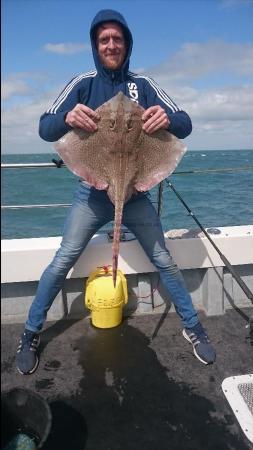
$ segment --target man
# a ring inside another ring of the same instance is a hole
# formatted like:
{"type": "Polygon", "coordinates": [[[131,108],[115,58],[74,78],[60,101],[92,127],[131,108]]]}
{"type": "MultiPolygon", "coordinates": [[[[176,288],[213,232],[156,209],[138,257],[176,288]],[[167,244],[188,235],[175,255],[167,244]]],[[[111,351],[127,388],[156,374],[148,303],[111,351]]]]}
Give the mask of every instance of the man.
{"type": "MultiPolygon", "coordinates": [[[[80,128],[90,132],[95,132],[99,122],[99,116],[94,110],[121,91],[131,99],[139,103],[145,110],[142,118],[144,131],[149,134],[161,128],[166,129],[179,138],[184,138],[191,133],[192,128],[190,119],[152,79],[128,71],[132,45],[132,35],[123,17],[117,11],[103,10],[97,14],[92,23],[90,33],[93,54],[96,70],[83,74],[72,79],[58,97],[50,109],[41,116],[39,134],[46,141],[56,141],[73,128],[80,128]]],[[[46,319],[47,312],[61,289],[68,272],[75,263],[91,238],[104,224],[112,220],[114,216],[114,207],[105,191],[98,191],[82,179],[75,194],[72,206],[66,220],[61,246],[51,263],[42,275],[35,298],[31,306],[17,352],[17,369],[23,374],[31,374],[37,369],[38,361],[37,349],[39,344],[39,334],[46,319]]],[[[183,335],[193,345],[194,353],[201,362],[208,364],[215,361],[215,352],[199,320],[190,296],[186,289],[182,275],[166,248],[160,220],[149,199],[149,193],[137,193],[125,204],[123,214],[123,223],[135,234],[152,262],[159,271],[161,279],[183,323],[183,335]]]]}

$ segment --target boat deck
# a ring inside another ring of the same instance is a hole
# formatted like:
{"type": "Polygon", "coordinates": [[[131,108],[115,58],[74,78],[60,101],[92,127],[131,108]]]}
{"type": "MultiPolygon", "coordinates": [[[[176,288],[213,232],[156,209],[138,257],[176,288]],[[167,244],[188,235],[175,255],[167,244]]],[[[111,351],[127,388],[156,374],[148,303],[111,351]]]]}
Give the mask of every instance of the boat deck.
{"type": "Polygon", "coordinates": [[[209,367],[202,364],[193,356],[191,345],[182,337],[180,320],[174,312],[165,317],[157,314],[136,315],[124,320],[120,326],[107,330],[97,329],[92,326],[88,317],[75,321],[67,320],[47,323],[42,335],[40,364],[34,375],[22,376],[15,370],[15,354],[19,335],[24,327],[20,324],[2,325],[2,391],[19,386],[38,391],[49,402],[53,418],[51,432],[44,450],[203,450],[250,450],[252,446],[243,433],[222,391],[221,384],[225,377],[253,373],[253,337],[246,321],[253,313],[252,307],[241,310],[228,310],[224,316],[207,317],[201,312],[200,317],[217,351],[217,362],[209,367]]]}

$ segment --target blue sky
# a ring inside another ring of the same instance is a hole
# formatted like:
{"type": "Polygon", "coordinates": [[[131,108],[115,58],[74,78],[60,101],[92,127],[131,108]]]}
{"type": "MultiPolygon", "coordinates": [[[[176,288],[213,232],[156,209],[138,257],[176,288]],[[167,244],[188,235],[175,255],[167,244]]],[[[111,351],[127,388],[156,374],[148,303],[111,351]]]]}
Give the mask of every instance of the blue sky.
{"type": "Polygon", "coordinates": [[[89,39],[89,30],[92,19],[100,9],[116,9],[124,15],[133,34],[134,46],[131,61],[131,70],[151,76],[160,84],[178,105],[189,113],[193,122],[193,133],[185,140],[189,150],[228,149],[253,149],[253,143],[253,0],[120,0],[116,1],[62,0],[2,0],[2,135],[3,153],[24,153],[51,152],[54,146],[41,140],[37,133],[39,117],[51,104],[68,81],[75,75],[94,68],[89,39]]]}

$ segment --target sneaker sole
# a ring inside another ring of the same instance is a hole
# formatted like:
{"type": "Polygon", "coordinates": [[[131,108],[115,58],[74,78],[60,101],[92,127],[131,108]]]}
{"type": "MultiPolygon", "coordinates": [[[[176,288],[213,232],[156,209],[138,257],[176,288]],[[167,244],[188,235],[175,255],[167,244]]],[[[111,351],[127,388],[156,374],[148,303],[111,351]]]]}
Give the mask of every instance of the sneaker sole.
{"type": "Polygon", "coordinates": [[[201,362],[206,365],[210,364],[212,363],[209,363],[200,358],[200,357],[197,353],[195,348],[187,334],[184,329],[183,329],[182,333],[185,339],[192,345],[194,354],[197,359],[201,362]]]}

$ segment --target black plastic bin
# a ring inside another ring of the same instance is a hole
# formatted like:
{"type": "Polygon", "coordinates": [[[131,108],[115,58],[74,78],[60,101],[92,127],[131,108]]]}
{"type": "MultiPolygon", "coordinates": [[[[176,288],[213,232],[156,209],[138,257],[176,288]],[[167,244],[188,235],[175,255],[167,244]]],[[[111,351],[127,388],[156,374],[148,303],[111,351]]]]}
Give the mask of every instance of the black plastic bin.
{"type": "Polygon", "coordinates": [[[30,390],[22,388],[15,388],[1,393],[1,408],[2,412],[1,419],[1,449],[4,449],[15,436],[22,433],[34,440],[37,449],[41,449],[46,441],[50,431],[52,419],[50,407],[47,402],[38,394],[30,390]]]}

